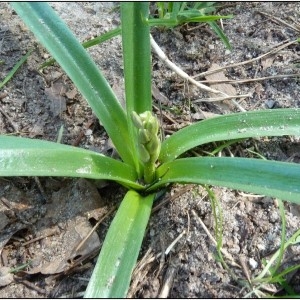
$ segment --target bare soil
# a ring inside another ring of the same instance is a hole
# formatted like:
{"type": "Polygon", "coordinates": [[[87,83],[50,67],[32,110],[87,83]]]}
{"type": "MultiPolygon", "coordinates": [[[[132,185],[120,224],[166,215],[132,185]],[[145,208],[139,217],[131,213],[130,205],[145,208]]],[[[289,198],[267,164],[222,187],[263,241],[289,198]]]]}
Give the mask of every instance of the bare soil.
{"type": "MultiPolygon", "coordinates": [[[[252,195],[223,188],[212,187],[223,209],[223,248],[232,258],[224,258],[230,268],[226,270],[216,259],[216,248],[201,224],[200,219],[214,237],[214,220],[210,201],[204,187],[191,185],[174,185],[156,205],[160,205],[152,214],[139,259],[140,268],[135,271],[128,296],[140,298],[166,296],[174,298],[242,297],[251,291],[246,277],[254,278],[262,269],[263,259],[268,259],[280,245],[281,223],[277,200],[259,195],[252,195]],[[166,256],[158,257],[179,236],[177,243],[166,256]],[[167,278],[172,280],[167,286],[167,278]]],[[[83,179],[6,177],[0,179],[0,298],[81,297],[86,288],[107,230],[117,206],[125,193],[124,189],[111,182],[94,182],[83,179]],[[84,246],[78,246],[96,222],[107,216],[84,246]],[[13,275],[8,271],[19,268],[13,275]]],[[[0,75],[1,81],[24,54],[34,47],[32,55],[13,78],[0,92],[0,133],[56,141],[63,125],[62,143],[113,155],[113,149],[104,130],[85,101],[61,69],[54,65],[39,73],[38,68],[49,56],[8,4],[1,2],[0,7],[0,75]]],[[[282,42],[296,40],[299,36],[300,3],[296,2],[220,2],[219,14],[234,14],[234,19],[223,20],[224,30],[233,48],[230,52],[207,25],[192,24],[170,29],[152,28],[153,37],[169,58],[192,77],[214,66],[225,66],[255,58],[270,51],[282,42]]],[[[214,97],[184,81],[153,54],[153,95],[156,108],[161,102],[163,109],[163,128],[167,135],[186,125],[210,116],[236,112],[241,110],[229,100],[221,102],[199,102],[200,99],[214,97]]],[[[297,76],[213,87],[226,91],[232,91],[250,96],[235,100],[247,111],[300,107],[300,89],[297,76]]],[[[51,4],[82,42],[104,33],[120,24],[118,4],[94,2],[56,2],[51,4]]],[[[271,55],[236,67],[227,68],[219,75],[235,80],[299,73],[299,43],[294,43],[271,55]]],[[[230,156],[256,157],[250,150],[260,153],[268,159],[299,162],[300,156],[299,138],[291,137],[247,140],[225,148],[219,155],[230,156]]],[[[121,38],[117,37],[88,50],[107,78],[120,100],[124,102],[123,89],[121,38]]],[[[285,202],[288,238],[300,227],[299,206],[285,202]]],[[[286,252],[283,267],[299,263],[300,245],[295,245],[286,252]]],[[[299,273],[296,269],[287,280],[296,293],[300,294],[299,273]]],[[[279,285],[269,285],[270,294],[286,293],[279,285]]],[[[208,145],[195,150],[199,155],[211,150],[217,145],[208,145]]],[[[161,112],[154,108],[158,116],[161,112]]]]}

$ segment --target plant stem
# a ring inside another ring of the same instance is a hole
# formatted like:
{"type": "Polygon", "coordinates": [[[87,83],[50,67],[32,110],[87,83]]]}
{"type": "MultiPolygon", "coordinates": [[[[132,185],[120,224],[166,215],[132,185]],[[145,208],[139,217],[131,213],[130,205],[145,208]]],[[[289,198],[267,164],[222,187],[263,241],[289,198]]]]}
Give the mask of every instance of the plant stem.
{"type": "Polygon", "coordinates": [[[155,179],[155,163],[154,163],[150,161],[146,163],[145,162],[144,169],[144,179],[146,184],[148,184],[152,183],[155,179]]]}

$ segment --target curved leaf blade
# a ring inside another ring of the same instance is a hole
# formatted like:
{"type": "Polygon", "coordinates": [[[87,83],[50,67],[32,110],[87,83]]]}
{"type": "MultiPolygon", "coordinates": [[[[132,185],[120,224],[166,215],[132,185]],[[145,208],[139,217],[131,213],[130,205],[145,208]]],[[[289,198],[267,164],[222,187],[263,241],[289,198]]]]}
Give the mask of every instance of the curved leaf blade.
{"type": "Polygon", "coordinates": [[[129,137],[126,117],[125,113],[111,88],[109,84],[89,55],[67,26],[55,12],[47,3],[39,2],[16,2],[11,4],[18,14],[30,29],[65,71],[88,102],[99,119],[100,119],[108,134],[111,138],[119,154],[126,163],[133,165],[133,158],[129,147],[124,147],[124,141],[127,141],[129,137]]]}
{"type": "Polygon", "coordinates": [[[205,184],[222,186],[243,191],[261,194],[300,204],[300,164],[264,160],[243,158],[213,157],[199,157],[195,158],[185,158],[166,163],[159,167],[157,171],[157,177],[161,179],[148,190],[152,191],[161,186],[172,182],[205,184]]]}
{"type": "Polygon", "coordinates": [[[83,149],[51,142],[18,137],[4,136],[0,136],[0,176],[52,176],[75,177],[81,177],[95,179],[104,179],[117,181],[130,188],[142,189],[142,186],[136,183],[137,175],[134,169],[130,166],[124,163],[95,152],[83,149]]]}
{"type": "Polygon", "coordinates": [[[130,190],[125,196],[115,216],[107,234],[96,265],[84,296],[86,298],[125,298],[128,290],[131,278],[131,274],[136,263],[146,228],[150,215],[155,194],[151,194],[145,197],[141,196],[137,192],[130,190]]]}
{"type": "Polygon", "coordinates": [[[168,162],[173,160],[183,153],[199,145],[211,142],[244,138],[268,136],[300,135],[300,109],[279,109],[267,111],[256,111],[231,114],[209,119],[192,124],[176,132],[162,143],[161,151],[159,159],[162,162],[168,162]]]}
{"type": "Polygon", "coordinates": [[[34,49],[31,49],[19,60],[13,68],[7,75],[2,82],[0,80],[0,89],[9,81],[18,70],[31,54],[33,50],[34,49]]]}

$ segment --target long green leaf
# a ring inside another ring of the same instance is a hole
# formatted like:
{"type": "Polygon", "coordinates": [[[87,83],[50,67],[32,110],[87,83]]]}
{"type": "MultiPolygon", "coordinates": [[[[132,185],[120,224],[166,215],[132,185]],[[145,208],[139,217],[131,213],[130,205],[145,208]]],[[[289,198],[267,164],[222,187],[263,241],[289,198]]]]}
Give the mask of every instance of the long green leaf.
{"type": "MultiPolygon", "coordinates": [[[[119,27],[116,28],[111,30],[103,34],[92,39],[82,43],[82,46],[86,49],[93,46],[97,45],[106,41],[112,38],[121,34],[121,28],[119,27]]],[[[55,59],[51,58],[50,59],[43,63],[39,68],[40,69],[42,69],[53,64],[55,61],[55,59]]]]}
{"type": "Polygon", "coordinates": [[[136,263],[146,228],[150,215],[155,193],[142,198],[136,191],[128,191],[119,208],[106,236],[102,249],[85,294],[85,298],[122,298],[126,297],[131,278],[131,274],[136,263]]]}
{"type": "Polygon", "coordinates": [[[46,141],[7,136],[0,136],[0,176],[53,176],[76,177],[80,177],[96,179],[105,179],[117,181],[128,187],[139,189],[143,187],[136,183],[137,175],[134,169],[130,166],[124,163],[95,152],[79,148],[46,141]]]}
{"type": "Polygon", "coordinates": [[[27,59],[32,52],[33,50],[31,49],[21,58],[13,68],[7,75],[1,83],[0,81],[0,89],[10,80],[17,71],[27,59]]]}
{"type": "Polygon", "coordinates": [[[124,143],[129,139],[126,116],[122,108],[110,86],[93,61],[90,56],[61,19],[47,3],[39,2],[16,2],[11,4],[18,14],[30,29],[47,49],[53,57],[61,66],[75,84],[79,90],[89,103],[94,112],[101,121],[107,132],[111,138],[118,152],[124,161],[133,165],[133,158],[129,147],[124,147],[124,143]]]}
{"type": "Polygon", "coordinates": [[[124,69],[126,101],[127,111],[130,117],[130,112],[135,111],[139,114],[148,111],[152,111],[151,79],[151,64],[150,31],[150,27],[145,20],[148,18],[149,3],[143,2],[128,2],[122,4],[121,9],[122,35],[122,39],[124,62],[124,69]]]}
{"type": "Polygon", "coordinates": [[[131,114],[133,110],[139,114],[148,111],[152,111],[151,78],[151,66],[150,31],[150,26],[144,21],[148,17],[149,3],[143,2],[130,2],[126,3],[122,3],[121,8],[122,40],[123,49],[124,69],[125,84],[126,104],[128,123],[130,135],[131,136],[130,141],[131,145],[129,146],[132,150],[136,169],[140,177],[142,176],[143,172],[142,166],[140,162],[137,148],[137,134],[135,129],[131,120],[131,114]]]}
{"type": "Polygon", "coordinates": [[[156,184],[152,185],[149,191],[171,182],[191,183],[215,185],[222,186],[265,195],[278,198],[300,204],[300,164],[271,161],[264,160],[243,158],[201,157],[189,158],[180,159],[164,164],[158,168],[157,173],[159,180],[156,184]]]}
{"type": "Polygon", "coordinates": [[[228,140],[244,138],[267,136],[300,135],[300,109],[277,109],[265,111],[267,110],[232,114],[209,119],[195,123],[178,131],[162,143],[161,153],[159,158],[161,162],[166,162],[171,161],[178,157],[181,154],[199,145],[215,141],[228,140]]]}
{"type": "Polygon", "coordinates": [[[227,48],[231,50],[232,48],[231,46],[228,38],[223,31],[217,24],[216,22],[212,21],[208,22],[208,23],[210,26],[215,32],[218,36],[223,42],[227,48]]]}

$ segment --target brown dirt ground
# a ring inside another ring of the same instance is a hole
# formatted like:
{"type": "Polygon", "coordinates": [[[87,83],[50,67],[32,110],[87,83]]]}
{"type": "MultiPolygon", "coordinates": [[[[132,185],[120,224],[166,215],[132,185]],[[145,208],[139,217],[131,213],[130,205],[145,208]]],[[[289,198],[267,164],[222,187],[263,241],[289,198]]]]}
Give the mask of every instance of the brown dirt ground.
{"type": "MultiPolygon", "coordinates": [[[[240,266],[243,261],[251,279],[262,270],[262,261],[280,245],[281,222],[276,199],[244,193],[223,188],[213,188],[223,210],[223,247],[233,258],[226,260],[230,270],[224,269],[216,259],[216,248],[199,222],[199,217],[214,236],[214,222],[210,202],[204,189],[195,185],[176,186],[161,200],[162,204],[152,215],[140,255],[141,267],[134,277],[129,293],[130,297],[158,297],[165,288],[169,297],[243,297],[251,290],[245,285],[246,273],[240,266]],[[181,234],[180,240],[163,260],[156,256],[181,234]],[[168,276],[173,278],[170,288],[165,284],[168,276]]],[[[113,183],[93,182],[82,179],[40,178],[0,178],[0,284],[0,298],[78,297],[82,296],[92,272],[93,266],[112,217],[111,213],[83,247],[78,248],[78,244],[90,230],[94,224],[119,203],[125,191],[113,183]],[[32,262],[13,276],[6,271],[28,263],[32,262]]],[[[32,47],[36,47],[27,62],[0,92],[0,108],[7,114],[0,113],[0,133],[56,141],[59,129],[63,126],[62,143],[77,145],[81,147],[110,154],[111,148],[103,128],[93,115],[87,104],[67,77],[58,66],[49,67],[41,75],[36,69],[49,55],[37,42],[8,4],[0,2],[0,60],[5,61],[0,67],[0,76],[2,80],[19,59],[32,47]]],[[[225,66],[254,58],[273,49],[280,43],[297,39],[299,35],[300,4],[296,2],[226,2],[221,5],[219,14],[234,14],[234,19],[223,21],[224,29],[234,49],[228,51],[208,26],[185,25],[174,29],[152,29],[153,37],[170,59],[191,76],[204,72],[214,64],[225,66]]],[[[203,118],[203,114],[223,114],[240,111],[231,101],[217,102],[198,102],[197,100],[212,96],[185,82],[153,54],[153,93],[156,105],[161,101],[164,113],[164,130],[168,134],[180,127],[203,118]]],[[[225,89],[235,87],[237,94],[251,94],[238,102],[246,111],[273,109],[280,107],[300,107],[300,89],[297,76],[223,86],[218,88],[225,89]]],[[[119,14],[114,3],[57,2],[51,4],[72,29],[81,41],[85,41],[119,25],[119,14]]],[[[223,75],[235,80],[299,73],[299,44],[294,43],[271,56],[243,65],[226,69],[223,75]]],[[[293,137],[286,137],[244,141],[224,149],[219,155],[254,157],[248,150],[255,150],[269,159],[299,162],[299,140],[293,137]]],[[[121,39],[117,37],[89,51],[109,81],[119,98],[123,99],[121,39]]],[[[300,228],[299,207],[285,202],[287,222],[287,237],[300,228]]],[[[299,245],[289,248],[284,258],[284,266],[299,264],[299,245]]],[[[287,279],[296,292],[300,293],[299,274],[297,270],[287,279]]],[[[280,292],[280,286],[274,285],[267,287],[274,292],[280,292]]],[[[203,150],[212,150],[212,145],[194,150],[201,154],[203,150]]]]}

